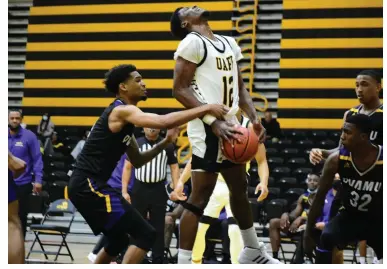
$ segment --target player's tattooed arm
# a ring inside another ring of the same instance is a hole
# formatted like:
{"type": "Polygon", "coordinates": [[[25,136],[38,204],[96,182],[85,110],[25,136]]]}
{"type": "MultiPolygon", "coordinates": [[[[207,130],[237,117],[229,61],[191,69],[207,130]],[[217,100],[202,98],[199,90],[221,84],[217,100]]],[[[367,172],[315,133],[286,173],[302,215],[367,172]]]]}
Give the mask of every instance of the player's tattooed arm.
{"type": "Polygon", "coordinates": [[[168,131],[166,138],[165,138],[150,149],[146,151],[140,151],[135,137],[132,134],[132,139],[126,151],[128,158],[130,162],[135,168],[139,168],[150,161],[154,158],[161,152],[171,143],[175,141],[178,135],[179,131],[177,128],[169,130],[168,131]]]}
{"type": "Polygon", "coordinates": [[[191,86],[191,83],[194,77],[195,72],[198,65],[189,61],[188,61],[181,57],[178,57],[175,66],[174,70],[173,87],[173,94],[176,99],[186,108],[192,108],[200,106],[204,104],[195,97],[193,93],[194,91],[191,86]]]}
{"type": "MultiPolygon", "coordinates": [[[[198,100],[198,99],[194,94],[194,90],[191,84],[194,78],[195,72],[198,65],[189,61],[188,61],[181,57],[178,57],[175,66],[174,70],[173,89],[173,95],[184,107],[189,109],[197,107],[204,105],[204,103],[198,100]]],[[[210,114],[203,116],[203,121],[209,125],[210,125],[217,119],[224,120],[223,114],[216,114],[208,115],[210,114]]]]}
{"type": "Polygon", "coordinates": [[[339,156],[339,151],[336,152],[329,156],[327,160],[324,165],[321,178],[319,187],[315,197],[309,211],[307,224],[306,231],[306,235],[310,236],[315,226],[317,218],[321,215],[324,204],[325,198],[328,191],[332,188],[332,184],[336,174],[338,170],[339,156]]]}

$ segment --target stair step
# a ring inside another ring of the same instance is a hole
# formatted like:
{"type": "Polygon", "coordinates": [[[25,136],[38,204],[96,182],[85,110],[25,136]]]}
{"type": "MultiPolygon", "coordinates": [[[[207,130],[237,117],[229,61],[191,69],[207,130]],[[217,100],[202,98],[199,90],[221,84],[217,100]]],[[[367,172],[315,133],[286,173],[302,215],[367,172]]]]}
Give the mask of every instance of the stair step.
{"type": "Polygon", "coordinates": [[[29,12],[30,14],[29,10],[25,10],[27,11],[10,11],[11,15],[14,17],[23,17],[28,18],[29,16],[29,12]]]}
{"type": "Polygon", "coordinates": [[[258,30],[281,30],[282,28],[281,23],[258,23],[258,30]]]}
{"type": "Polygon", "coordinates": [[[15,98],[22,98],[23,96],[23,92],[19,91],[9,91],[8,93],[8,97],[15,98]]]}
{"type": "Polygon", "coordinates": [[[280,48],[280,43],[257,43],[257,48],[263,50],[271,50],[278,49],[278,51],[281,47],[280,48]]]}
{"type": "Polygon", "coordinates": [[[270,11],[275,11],[279,10],[281,11],[283,10],[283,6],[282,4],[278,4],[272,3],[274,4],[268,3],[264,3],[266,4],[261,3],[263,4],[257,4],[259,5],[259,9],[261,10],[270,11]]]}
{"type": "Polygon", "coordinates": [[[24,63],[22,64],[14,64],[8,65],[8,69],[11,70],[25,70],[25,66],[24,63]]]}
{"type": "Polygon", "coordinates": [[[13,47],[9,47],[8,50],[8,51],[15,52],[24,52],[25,54],[26,50],[26,47],[24,46],[11,46],[13,47]]]}
{"type": "Polygon", "coordinates": [[[25,76],[23,73],[19,73],[17,74],[8,74],[8,79],[20,80],[24,80],[25,76]]]}
{"type": "Polygon", "coordinates": [[[15,34],[23,34],[27,35],[28,31],[27,32],[27,27],[23,28],[18,28],[8,29],[8,33],[15,34]]]}
{"type": "Polygon", "coordinates": [[[8,88],[17,89],[24,88],[24,82],[16,83],[18,82],[11,82],[13,83],[8,83],[8,88]]]}
{"type": "Polygon", "coordinates": [[[24,55],[10,55],[12,56],[8,56],[8,60],[9,62],[12,61],[20,61],[24,62],[26,60],[26,56],[24,55]]]}
{"type": "Polygon", "coordinates": [[[11,25],[23,25],[28,26],[28,19],[10,19],[12,20],[8,20],[8,24],[11,25]]]}
{"type": "Polygon", "coordinates": [[[255,78],[260,79],[279,79],[280,75],[279,76],[279,72],[256,72],[254,75],[255,78]]]}
{"type": "Polygon", "coordinates": [[[265,21],[276,20],[282,20],[283,16],[283,14],[279,13],[273,13],[269,14],[262,14],[258,16],[258,20],[260,21],[261,20],[265,21]]]}
{"type": "Polygon", "coordinates": [[[8,42],[11,43],[27,43],[27,38],[25,37],[16,37],[18,38],[13,37],[12,38],[8,38],[8,42]]]}
{"type": "Polygon", "coordinates": [[[255,88],[258,89],[278,89],[278,82],[258,82],[254,83],[255,88]]]}
{"type": "Polygon", "coordinates": [[[256,51],[255,55],[255,59],[269,59],[267,60],[273,59],[277,59],[279,60],[280,59],[280,55],[279,51],[278,53],[257,53],[256,51]]]}
{"type": "Polygon", "coordinates": [[[273,33],[271,34],[257,34],[256,39],[259,40],[273,40],[280,41],[281,39],[281,34],[279,33],[273,33]]]}

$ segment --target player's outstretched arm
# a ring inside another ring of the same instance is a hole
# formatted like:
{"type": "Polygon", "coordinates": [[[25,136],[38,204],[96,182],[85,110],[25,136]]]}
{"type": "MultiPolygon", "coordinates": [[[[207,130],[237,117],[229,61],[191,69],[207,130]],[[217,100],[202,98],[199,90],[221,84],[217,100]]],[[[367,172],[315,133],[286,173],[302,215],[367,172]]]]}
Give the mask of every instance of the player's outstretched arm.
{"type": "Polygon", "coordinates": [[[179,133],[178,128],[168,130],[167,135],[165,138],[150,149],[146,151],[140,151],[135,137],[133,135],[131,141],[126,151],[129,160],[132,165],[136,168],[138,168],[142,166],[153,159],[171,143],[172,143],[176,140],[179,133]]]}
{"type": "Polygon", "coordinates": [[[315,226],[317,218],[321,215],[326,195],[328,191],[332,188],[332,184],[335,176],[338,170],[339,156],[339,151],[336,152],[329,156],[327,160],[324,165],[322,174],[318,190],[309,211],[306,230],[305,231],[305,236],[304,245],[306,253],[310,252],[312,247],[310,243],[311,239],[312,232],[315,226]]]}
{"type": "Polygon", "coordinates": [[[260,179],[260,183],[257,186],[255,191],[256,195],[260,190],[261,192],[260,196],[256,200],[259,201],[265,200],[268,194],[268,190],[267,185],[268,187],[269,170],[266,155],[266,149],[264,144],[259,144],[259,147],[255,157],[256,160],[258,165],[258,174],[260,179]]]}
{"type": "MultiPolygon", "coordinates": [[[[320,163],[321,161],[326,159],[332,154],[339,150],[341,146],[341,140],[340,140],[338,145],[336,148],[330,149],[319,149],[315,148],[311,150],[310,155],[310,162],[315,165],[316,164],[320,163]]],[[[347,116],[349,112],[349,111],[350,110],[346,111],[343,117],[343,122],[345,122],[347,116]]]]}
{"type": "Polygon", "coordinates": [[[159,115],[151,113],[145,113],[135,106],[129,105],[116,108],[117,117],[121,120],[131,123],[139,127],[143,127],[159,129],[165,129],[163,128],[171,129],[182,125],[196,118],[201,117],[207,114],[207,113],[215,115],[224,115],[228,112],[228,108],[222,105],[212,104],[208,104],[192,109],[171,113],[164,115],[159,115]]]}
{"type": "Polygon", "coordinates": [[[14,176],[14,178],[18,178],[25,170],[26,166],[26,163],[22,160],[13,155],[9,150],[8,152],[8,168],[13,172],[14,176]]]}

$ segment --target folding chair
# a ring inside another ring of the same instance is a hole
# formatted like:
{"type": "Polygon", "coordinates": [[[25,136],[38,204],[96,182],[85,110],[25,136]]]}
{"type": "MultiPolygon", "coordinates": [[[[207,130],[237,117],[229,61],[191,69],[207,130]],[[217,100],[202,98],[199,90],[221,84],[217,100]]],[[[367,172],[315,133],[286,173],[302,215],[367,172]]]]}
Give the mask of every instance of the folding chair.
{"type": "Polygon", "coordinates": [[[70,231],[70,228],[73,222],[75,214],[76,209],[69,200],[64,199],[60,199],[52,203],[44,216],[43,221],[39,224],[34,224],[30,226],[30,230],[34,232],[35,238],[32,244],[29,252],[26,259],[29,259],[31,253],[43,253],[47,261],[48,259],[48,255],[55,255],[54,261],[57,261],[59,255],[62,256],[70,256],[71,260],[74,261],[73,257],[66,241],[66,238],[70,231]],[[45,242],[40,239],[39,235],[61,236],[62,238],[61,243],[49,242],[45,242]],[[58,252],[52,251],[46,251],[43,246],[55,246],[59,247],[58,252]],[[36,242],[38,242],[40,246],[41,250],[33,250],[36,242]],[[67,248],[67,253],[60,253],[63,247],[67,248]],[[67,226],[62,224],[67,221],[67,226]]]}

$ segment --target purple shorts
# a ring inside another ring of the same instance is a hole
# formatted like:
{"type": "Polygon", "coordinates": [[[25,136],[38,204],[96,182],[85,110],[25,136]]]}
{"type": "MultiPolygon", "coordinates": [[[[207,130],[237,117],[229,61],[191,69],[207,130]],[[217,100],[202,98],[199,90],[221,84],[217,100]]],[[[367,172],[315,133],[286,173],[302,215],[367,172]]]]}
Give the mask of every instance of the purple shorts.
{"type": "Polygon", "coordinates": [[[120,192],[105,183],[98,183],[94,180],[89,178],[80,171],[75,170],[72,175],[70,180],[68,192],[71,201],[89,225],[95,235],[97,235],[102,232],[108,232],[120,219],[130,207],[130,205],[122,196],[120,192]]]}

